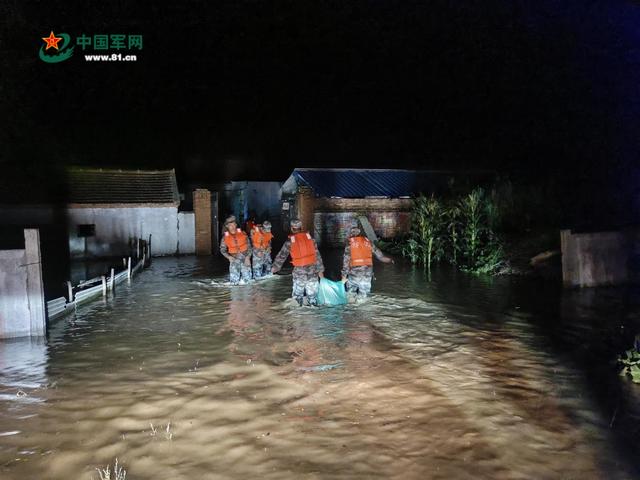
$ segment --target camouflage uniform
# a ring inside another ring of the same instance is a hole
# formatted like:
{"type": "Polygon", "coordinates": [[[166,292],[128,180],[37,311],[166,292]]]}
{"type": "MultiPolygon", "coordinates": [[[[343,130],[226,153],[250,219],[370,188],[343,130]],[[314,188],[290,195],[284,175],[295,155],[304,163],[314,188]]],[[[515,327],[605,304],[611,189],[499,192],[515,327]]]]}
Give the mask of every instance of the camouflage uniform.
{"type": "MultiPolygon", "coordinates": [[[[351,266],[351,249],[348,240],[344,252],[343,260],[342,277],[347,279],[346,286],[347,290],[356,294],[356,298],[363,299],[367,297],[371,290],[371,286],[373,275],[373,267],[365,265],[361,266],[351,266]]],[[[387,258],[376,246],[372,244],[372,252],[378,260],[383,261],[387,258]]]]}
{"type": "MultiPolygon", "coordinates": [[[[271,274],[272,262],[271,254],[272,250],[271,244],[271,240],[266,248],[260,248],[252,244],[253,250],[252,260],[253,268],[253,275],[255,279],[261,278],[271,274]]],[[[267,221],[264,221],[261,228],[264,233],[271,233],[271,223],[267,221]]]]}
{"type": "Polygon", "coordinates": [[[228,254],[228,248],[224,240],[224,236],[223,234],[220,244],[220,253],[229,260],[229,280],[231,284],[236,285],[243,281],[246,283],[250,282],[252,278],[251,265],[246,265],[245,262],[248,257],[251,257],[252,249],[249,239],[247,239],[248,249],[247,251],[234,254],[228,254]]]}
{"type": "Polygon", "coordinates": [[[272,264],[271,253],[271,249],[270,247],[267,249],[262,249],[254,248],[253,251],[252,261],[253,263],[253,275],[255,279],[261,278],[271,273],[272,264]]]}
{"type": "MultiPolygon", "coordinates": [[[[316,264],[305,266],[294,266],[292,274],[293,280],[292,296],[301,306],[303,303],[305,294],[310,305],[317,305],[317,295],[319,283],[318,278],[318,274],[324,272],[324,268],[321,256],[318,250],[317,245],[314,240],[316,259],[316,264]]],[[[291,240],[287,239],[277,256],[274,262],[273,267],[276,271],[280,270],[283,264],[290,254],[291,244],[291,240]]]]}

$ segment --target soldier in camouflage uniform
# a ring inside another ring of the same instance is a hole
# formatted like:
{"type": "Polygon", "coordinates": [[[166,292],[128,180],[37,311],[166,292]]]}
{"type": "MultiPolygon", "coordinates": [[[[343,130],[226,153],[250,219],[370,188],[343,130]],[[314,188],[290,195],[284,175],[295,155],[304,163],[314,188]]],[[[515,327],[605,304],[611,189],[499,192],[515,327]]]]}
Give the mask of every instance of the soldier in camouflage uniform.
{"type": "Polygon", "coordinates": [[[220,243],[220,252],[229,262],[229,269],[230,283],[234,285],[250,283],[251,279],[251,259],[252,249],[247,235],[237,227],[236,218],[230,215],[225,221],[224,226],[224,233],[220,243]]]}
{"type": "Polygon", "coordinates": [[[316,244],[308,232],[302,231],[302,225],[301,221],[296,219],[291,221],[291,234],[281,249],[276,258],[271,271],[275,273],[280,270],[287,257],[291,256],[294,267],[292,274],[293,282],[292,297],[302,306],[305,295],[309,305],[317,305],[317,297],[319,281],[318,279],[324,277],[324,268],[321,256],[319,252],[316,244]]]}
{"type": "Polygon", "coordinates": [[[373,254],[379,260],[384,263],[393,263],[392,259],[386,256],[364,236],[362,236],[359,228],[357,226],[350,228],[349,238],[346,244],[343,259],[342,280],[346,285],[346,289],[350,292],[355,293],[357,301],[365,299],[371,290],[371,284],[373,276],[373,254]]]}
{"type": "Polygon", "coordinates": [[[271,274],[272,263],[271,252],[272,251],[271,244],[273,236],[270,231],[272,227],[270,221],[264,221],[262,225],[255,225],[252,230],[251,235],[252,247],[253,255],[252,253],[253,273],[254,279],[258,279],[271,274]]]}

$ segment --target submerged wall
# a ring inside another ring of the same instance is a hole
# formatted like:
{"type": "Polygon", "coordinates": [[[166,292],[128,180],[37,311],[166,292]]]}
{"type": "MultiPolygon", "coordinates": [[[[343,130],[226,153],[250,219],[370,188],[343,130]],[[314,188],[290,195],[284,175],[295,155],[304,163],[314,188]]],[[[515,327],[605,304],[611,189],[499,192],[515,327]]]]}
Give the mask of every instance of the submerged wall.
{"type": "Polygon", "coordinates": [[[561,239],[563,282],[566,287],[589,287],[609,285],[618,285],[638,281],[638,260],[640,256],[640,230],[636,228],[618,231],[585,233],[573,233],[569,230],[561,230],[561,239]]]}
{"type": "Polygon", "coordinates": [[[45,313],[39,233],[37,229],[28,229],[24,231],[25,249],[4,250],[0,251],[0,338],[8,338],[26,336],[41,336],[45,334],[45,313]]]}

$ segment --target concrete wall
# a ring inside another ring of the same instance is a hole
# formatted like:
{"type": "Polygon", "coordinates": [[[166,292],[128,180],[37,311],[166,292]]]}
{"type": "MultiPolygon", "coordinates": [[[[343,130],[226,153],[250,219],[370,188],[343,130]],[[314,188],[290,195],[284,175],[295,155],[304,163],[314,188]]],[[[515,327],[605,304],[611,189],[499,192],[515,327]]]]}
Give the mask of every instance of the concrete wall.
{"type": "Polygon", "coordinates": [[[41,336],[45,334],[45,318],[44,295],[42,281],[42,266],[40,258],[38,230],[33,229],[25,230],[25,249],[0,251],[0,338],[7,338],[25,336],[41,336]]]}
{"type": "Polygon", "coordinates": [[[410,226],[410,212],[414,202],[410,199],[344,199],[316,198],[315,202],[314,225],[314,237],[322,246],[343,246],[346,240],[348,230],[355,219],[359,216],[366,216],[378,237],[383,238],[390,238],[408,233],[410,226]]]}
{"type": "Polygon", "coordinates": [[[605,285],[618,285],[638,280],[638,258],[640,258],[640,229],[628,229],[621,231],[586,233],[573,233],[569,230],[561,230],[561,239],[563,280],[564,285],[568,287],[589,287],[605,285]]]}
{"type": "MultiPolygon", "coordinates": [[[[70,253],[73,258],[121,256],[130,254],[129,242],[132,238],[139,238],[148,239],[152,234],[151,249],[152,255],[172,255],[178,253],[178,212],[175,206],[159,207],[128,207],[124,206],[116,208],[68,208],[69,243],[70,253]],[[78,236],[77,226],[82,224],[95,225],[95,236],[82,238],[78,236]]],[[[185,237],[189,234],[185,228],[182,233],[185,237]]]]}

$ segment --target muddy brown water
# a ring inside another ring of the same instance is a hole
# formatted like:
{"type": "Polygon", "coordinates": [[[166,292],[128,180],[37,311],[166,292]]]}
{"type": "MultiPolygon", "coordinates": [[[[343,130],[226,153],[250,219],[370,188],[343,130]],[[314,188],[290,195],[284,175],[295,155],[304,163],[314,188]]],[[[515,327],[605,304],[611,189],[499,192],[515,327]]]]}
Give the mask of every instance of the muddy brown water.
{"type": "Polygon", "coordinates": [[[98,479],[97,469],[118,460],[130,479],[340,478],[445,479],[638,479],[638,387],[617,376],[608,363],[638,325],[634,291],[616,290],[562,293],[557,284],[547,281],[513,278],[490,279],[471,277],[448,269],[436,270],[430,278],[408,264],[378,265],[373,296],[363,305],[298,309],[289,299],[292,277],[283,275],[249,286],[229,288],[211,285],[211,278],[221,280],[221,264],[192,258],[158,259],[129,285],[122,285],[115,297],[78,308],[76,313],[52,324],[47,340],[17,340],[0,342],[0,479],[98,479]]]}

